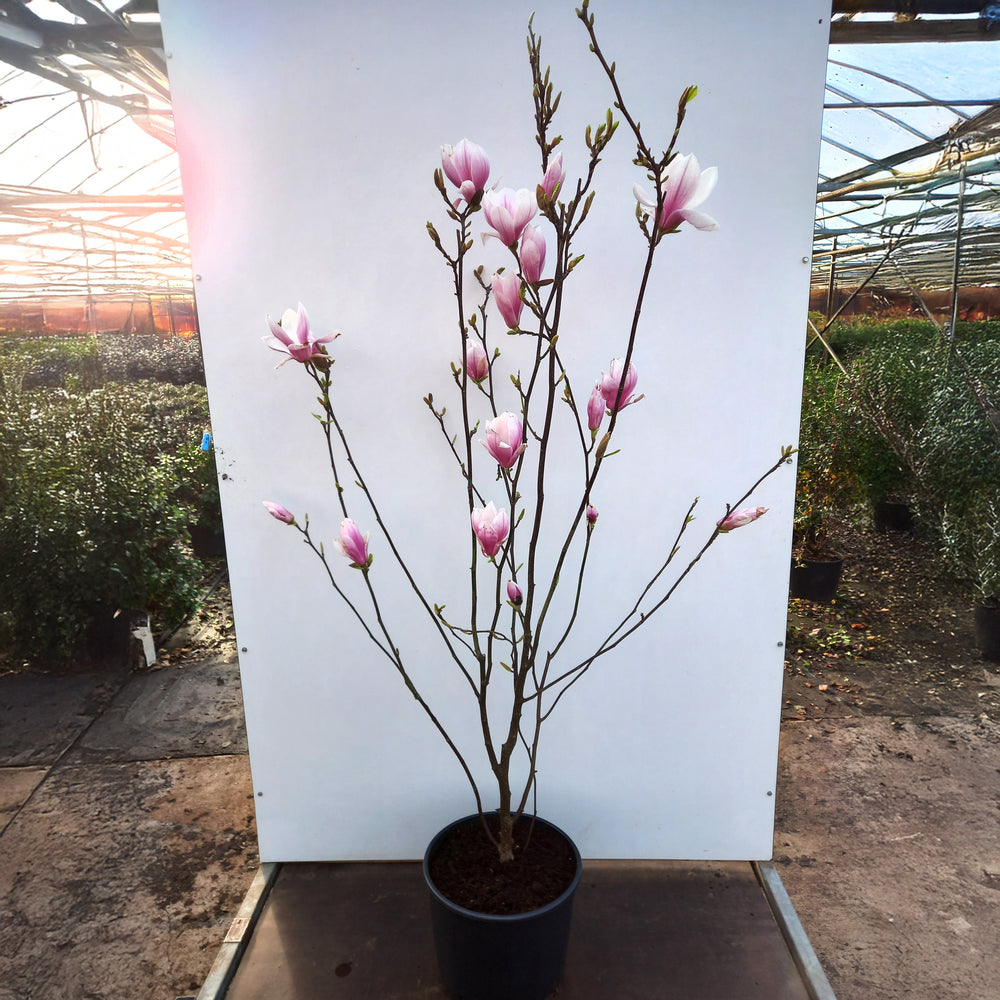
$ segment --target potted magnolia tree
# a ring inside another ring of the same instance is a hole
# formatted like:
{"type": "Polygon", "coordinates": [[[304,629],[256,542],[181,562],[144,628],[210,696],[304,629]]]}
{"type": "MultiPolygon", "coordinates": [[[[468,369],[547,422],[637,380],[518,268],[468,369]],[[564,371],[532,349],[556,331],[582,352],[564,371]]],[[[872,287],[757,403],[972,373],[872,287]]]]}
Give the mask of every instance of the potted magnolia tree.
{"type": "Polygon", "coordinates": [[[608,339],[608,363],[604,372],[570,372],[560,351],[560,318],[580,260],[579,235],[595,196],[598,163],[619,127],[610,110],[601,126],[586,131],[582,172],[569,177],[551,124],[560,99],[541,64],[540,43],[529,22],[528,45],[534,96],[538,172],[522,190],[490,186],[493,168],[486,152],[469,138],[443,148],[433,181],[442,200],[441,219],[426,225],[457,306],[451,396],[446,407],[428,393],[429,422],[451,454],[468,513],[453,529],[467,547],[471,614],[460,622],[428,597],[404,552],[405,528],[387,523],[338,412],[334,333],[317,333],[302,305],[270,323],[266,343],[316,386],[320,435],[332,475],[331,499],[341,523],[335,552],[326,550],[310,518],[269,500],[266,510],[293,530],[315,555],[336,597],[401,679],[452,752],[474,796],[475,813],[441,830],[425,855],[442,977],[452,996],[528,1000],[548,996],[561,977],[573,893],[580,878],[580,855],[567,836],[535,815],[534,796],[543,725],[589,668],[651,620],[717,539],[765,514],[765,507],[746,505],[760,483],[789,461],[792,448],[782,448],[770,468],[713,516],[681,565],[677,557],[692,525],[695,502],[679,515],[673,544],[662,555],[659,568],[623,617],[607,622],[606,638],[582,658],[566,658],[566,640],[576,624],[582,590],[595,573],[588,560],[600,517],[594,500],[619,436],[641,415],[638,364],[641,317],[648,282],[664,246],[686,230],[712,231],[718,224],[699,208],[716,183],[716,171],[677,151],[680,129],[697,88],[685,86],[677,103],[676,126],[664,149],[656,152],[627,108],[614,69],[599,46],[586,1],[578,14],[614,93],[614,103],[635,145],[634,160],[652,186],[635,185],[637,236],[645,245],[644,264],[635,279],[631,325],[608,339]],[[433,693],[419,689],[409,671],[406,637],[394,633],[378,592],[381,560],[396,562],[440,640],[442,651],[468,688],[493,782],[491,792],[479,786],[471,766],[435,712],[433,693]],[[489,276],[476,264],[480,234],[505,246],[508,262],[489,276]],[[547,486],[574,475],[575,500],[551,512],[547,486]],[[510,333],[530,345],[528,367],[510,367],[504,356],[510,333]],[[577,452],[570,457],[550,445],[558,422],[569,428],[577,452]],[[343,584],[350,573],[361,575],[363,601],[343,584]],[[472,316],[464,311],[472,289],[480,302],[472,316]],[[560,586],[570,591],[569,601],[554,601],[560,586]],[[556,534],[543,548],[542,530],[556,534]]]}

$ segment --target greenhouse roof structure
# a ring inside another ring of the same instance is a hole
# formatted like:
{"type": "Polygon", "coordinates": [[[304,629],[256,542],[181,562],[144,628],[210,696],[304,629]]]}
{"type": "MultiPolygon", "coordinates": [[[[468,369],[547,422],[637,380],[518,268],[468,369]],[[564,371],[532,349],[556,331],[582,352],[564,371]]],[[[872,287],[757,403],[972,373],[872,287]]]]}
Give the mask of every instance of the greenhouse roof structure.
{"type": "Polygon", "coordinates": [[[0,301],[102,294],[164,294],[174,289],[191,293],[190,263],[161,34],[156,4],[137,0],[113,9],[89,0],[23,3],[18,0],[0,0],[0,215],[0,265],[3,269],[0,301]]]}
{"type": "MultiPolygon", "coordinates": [[[[0,228],[0,302],[58,296],[190,294],[192,282],[163,48],[155,0],[131,0],[122,4],[95,0],[0,0],[0,228]]],[[[868,281],[886,288],[915,290],[998,284],[1000,249],[1000,4],[947,0],[834,0],[818,185],[813,267],[814,286],[856,287],[868,281]]]]}
{"type": "Polygon", "coordinates": [[[813,284],[854,288],[869,280],[884,288],[912,291],[998,283],[1000,248],[1000,4],[940,3],[857,3],[846,0],[834,3],[814,235],[813,284]],[[875,8],[900,8],[892,21],[875,20],[875,8]],[[895,41],[921,44],[856,44],[885,41],[895,33],[895,41]],[[866,21],[851,15],[861,7],[869,11],[866,21]]]}

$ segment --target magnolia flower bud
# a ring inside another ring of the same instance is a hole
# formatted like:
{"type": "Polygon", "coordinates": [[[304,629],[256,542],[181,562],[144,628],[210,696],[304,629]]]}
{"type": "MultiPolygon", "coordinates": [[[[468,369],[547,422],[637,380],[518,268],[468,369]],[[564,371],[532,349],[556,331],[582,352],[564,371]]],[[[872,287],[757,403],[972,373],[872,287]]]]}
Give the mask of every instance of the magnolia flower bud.
{"type": "Polygon", "coordinates": [[[606,404],[599,385],[594,388],[588,403],[587,409],[588,417],[588,426],[592,433],[596,433],[600,426],[606,409],[606,404]]]}
{"type": "Polygon", "coordinates": [[[509,580],[506,586],[508,598],[515,607],[519,607],[522,604],[523,596],[521,589],[514,580],[509,580]]]}
{"type": "Polygon", "coordinates": [[[491,558],[497,554],[506,538],[509,531],[509,517],[505,509],[497,510],[491,500],[486,507],[473,509],[471,517],[473,531],[477,538],[484,556],[491,558]]]}
{"type": "Polygon", "coordinates": [[[637,401],[633,396],[638,376],[635,367],[630,363],[623,384],[622,379],[624,360],[619,358],[611,361],[610,372],[602,374],[598,387],[608,407],[612,412],[622,409],[631,403],[637,401]]]}
{"type": "Polygon", "coordinates": [[[271,502],[264,501],[263,504],[267,510],[273,517],[286,524],[295,524],[294,516],[285,508],[279,504],[271,502]]]}
{"type": "Polygon", "coordinates": [[[562,154],[560,151],[549,161],[541,186],[549,199],[553,199],[556,195],[558,186],[561,185],[565,177],[565,172],[562,168],[562,154]]]}
{"type": "Polygon", "coordinates": [[[351,560],[352,565],[358,568],[366,568],[372,561],[367,549],[369,533],[361,534],[353,519],[347,518],[342,521],[339,540],[335,540],[334,544],[345,556],[351,560]]]}
{"type": "Polygon", "coordinates": [[[763,507],[758,507],[754,508],[746,508],[733,511],[726,517],[716,522],[720,533],[726,533],[734,529],[745,525],[754,521],[767,512],[769,508],[763,507]]]}
{"type": "Polygon", "coordinates": [[[526,226],[538,211],[534,194],[526,189],[515,191],[509,188],[484,193],[482,205],[487,222],[504,245],[510,247],[519,240],[526,226]]]}
{"type": "Polygon", "coordinates": [[[468,377],[477,384],[485,380],[489,374],[489,367],[487,355],[483,347],[478,341],[470,339],[467,343],[465,362],[468,377]]]}
{"type": "Polygon", "coordinates": [[[525,228],[521,238],[519,254],[522,272],[525,279],[529,284],[534,285],[540,281],[545,262],[546,246],[545,239],[540,227],[530,225],[525,228]]]}
{"type": "Polygon", "coordinates": [[[597,520],[599,515],[598,510],[592,505],[588,505],[586,509],[586,519],[589,527],[593,527],[597,520]]]}
{"type": "Polygon", "coordinates": [[[441,147],[442,157],[442,169],[450,181],[456,186],[467,203],[471,203],[478,192],[484,189],[489,177],[490,165],[485,151],[481,147],[467,139],[463,139],[454,146],[447,145],[441,147]]]}
{"type": "Polygon", "coordinates": [[[486,424],[486,440],[482,442],[492,456],[502,468],[512,468],[526,446],[523,442],[523,429],[520,419],[508,410],[486,424]]]}
{"type": "Polygon", "coordinates": [[[491,287],[494,299],[503,319],[510,329],[517,329],[523,304],[520,295],[522,284],[520,277],[515,274],[508,272],[502,274],[498,272],[492,275],[491,287]]]}

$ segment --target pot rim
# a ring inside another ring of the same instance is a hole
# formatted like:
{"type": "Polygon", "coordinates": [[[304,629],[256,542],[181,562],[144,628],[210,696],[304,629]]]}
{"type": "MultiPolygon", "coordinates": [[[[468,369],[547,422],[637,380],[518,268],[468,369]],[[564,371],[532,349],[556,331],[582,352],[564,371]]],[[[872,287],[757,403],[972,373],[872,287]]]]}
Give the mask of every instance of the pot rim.
{"type": "Polygon", "coordinates": [[[793,568],[802,568],[812,565],[831,565],[845,562],[846,557],[842,555],[834,555],[826,558],[804,557],[797,559],[793,554],[792,559],[792,564],[793,568]]]}
{"type": "MultiPolygon", "coordinates": [[[[467,918],[484,922],[505,924],[514,923],[549,913],[564,904],[576,891],[582,878],[582,857],[573,839],[555,824],[534,814],[535,822],[543,824],[561,835],[569,845],[573,852],[576,870],[572,881],[560,895],[544,906],[535,909],[514,914],[489,914],[467,908],[455,903],[439,891],[430,875],[430,860],[441,840],[454,828],[470,821],[480,819],[480,813],[474,813],[453,821],[440,830],[431,840],[425,852],[422,864],[422,869],[425,882],[435,899],[450,910],[467,918]]],[[[491,810],[484,815],[495,815],[497,810],[491,810]]]]}

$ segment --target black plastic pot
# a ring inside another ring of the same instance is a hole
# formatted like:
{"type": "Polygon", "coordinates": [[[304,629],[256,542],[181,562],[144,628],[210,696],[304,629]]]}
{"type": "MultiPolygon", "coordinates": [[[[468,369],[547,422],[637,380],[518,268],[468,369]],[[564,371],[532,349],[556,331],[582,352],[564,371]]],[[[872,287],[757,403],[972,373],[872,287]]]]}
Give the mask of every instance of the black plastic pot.
{"type": "Polygon", "coordinates": [[[1000,607],[980,605],[975,608],[974,617],[974,625],[977,644],[984,658],[993,661],[1000,661],[1000,607]]]}
{"type": "Polygon", "coordinates": [[[835,560],[804,560],[800,563],[793,562],[790,578],[790,592],[792,597],[805,599],[818,603],[830,603],[834,598],[840,579],[843,567],[843,558],[835,560]]]}
{"type": "Polygon", "coordinates": [[[907,503],[883,501],[875,504],[873,511],[873,518],[875,529],[881,533],[896,532],[911,532],[914,528],[914,520],[912,511],[907,503]]]}
{"type": "Polygon", "coordinates": [[[211,558],[226,555],[225,537],[222,532],[202,524],[193,524],[188,524],[188,532],[191,539],[194,554],[199,558],[211,558]]]}
{"type": "Polygon", "coordinates": [[[438,891],[430,877],[430,863],[443,839],[456,827],[478,817],[464,817],[441,830],[430,843],[424,856],[423,873],[430,892],[432,926],[442,983],[451,1000],[545,1000],[558,985],[562,977],[568,943],[573,897],[582,876],[582,861],[578,850],[569,837],[557,827],[540,819],[534,820],[564,837],[576,858],[576,873],[569,887],[554,901],[543,907],[524,914],[510,915],[483,914],[454,904],[438,891]]]}

